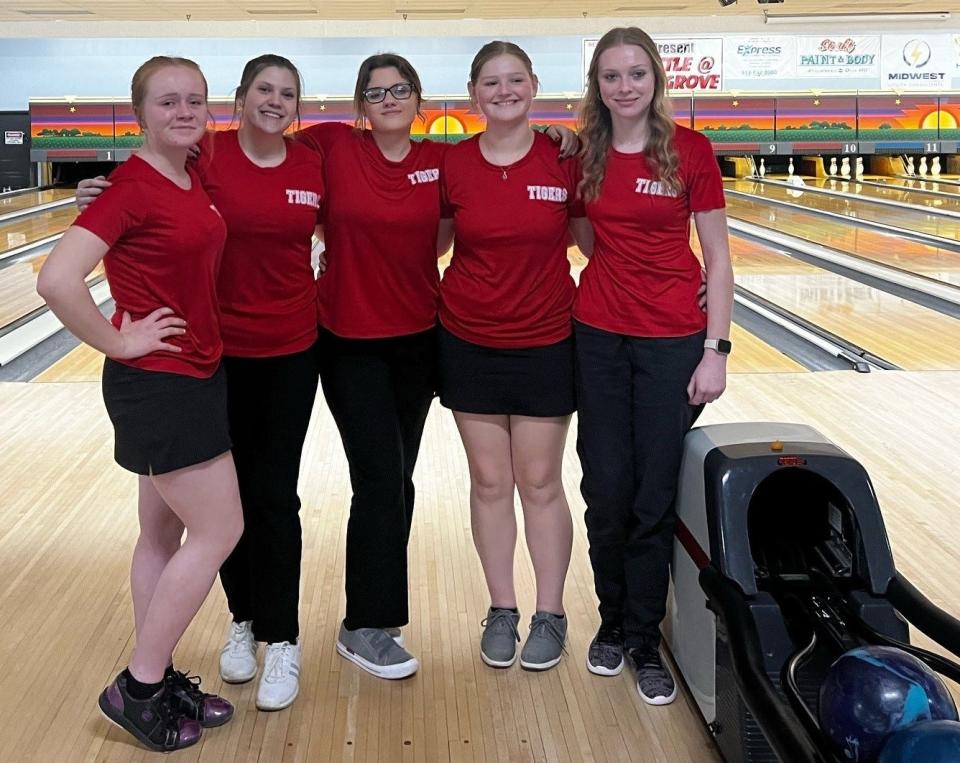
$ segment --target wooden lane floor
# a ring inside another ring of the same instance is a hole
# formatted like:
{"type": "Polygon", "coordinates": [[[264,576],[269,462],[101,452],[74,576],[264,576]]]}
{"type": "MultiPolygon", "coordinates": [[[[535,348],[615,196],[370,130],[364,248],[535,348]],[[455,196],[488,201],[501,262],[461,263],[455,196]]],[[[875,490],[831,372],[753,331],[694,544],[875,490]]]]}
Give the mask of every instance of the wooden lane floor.
{"type": "Polygon", "coordinates": [[[804,193],[801,189],[789,188],[747,180],[727,181],[725,187],[752,195],[759,199],[769,199],[797,205],[809,210],[823,210],[843,215],[852,219],[860,219],[955,240],[960,239],[960,221],[918,211],[897,209],[859,201],[855,198],[836,198],[813,193],[804,193]]]}
{"type": "Polygon", "coordinates": [[[731,241],[731,252],[737,284],[791,312],[828,330],[905,369],[912,370],[960,370],[960,321],[914,303],[774,251],[760,244],[733,237],[731,241]]]}
{"type": "MultiPolygon", "coordinates": [[[[882,187],[868,183],[861,183],[854,180],[842,180],[834,178],[820,178],[818,179],[805,179],[806,185],[827,190],[848,194],[854,197],[872,198],[903,203],[928,209],[932,212],[945,210],[956,213],[960,211],[960,194],[953,194],[949,197],[929,193],[917,188],[911,189],[899,186],[886,185],[882,187]]],[[[959,192],[960,187],[955,187],[959,192]]],[[[960,226],[960,221],[955,222],[960,226]]]]}
{"type": "Polygon", "coordinates": [[[75,189],[51,189],[42,191],[32,191],[6,198],[0,198],[0,216],[9,213],[24,210],[31,207],[73,197],[75,193],[75,189]]]}
{"type": "Polygon", "coordinates": [[[808,241],[952,284],[960,285],[960,253],[950,251],[904,239],[895,235],[851,225],[801,210],[787,209],[762,202],[733,197],[727,197],[727,210],[730,217],[802,238],[808,241]]]}
{"type": "MultiPolygon", "coordinates": [[[[7,264],[0,269],[0,328],[7,326],[46,304],[35,291],[39,272],[47,255],[40,255],[25,260],[7,264]]],[[[101,262],[87,278],[87,282],[91,283],[103,275],[103,267],[101,262]]]]}
{"type": "Polygon", "coordinates": [[[960,185],[950,182],[943,182],[933,179],[880,176],[866,176],[867,180],[892,188],[904,189],[908,191],[927,192],[933,192],[939,194],[947,194],[960,198],[960,185]]]}
{"type": "Polygon", "coordinates": [[[57,382],[97,382],[101,380],[104,357],[102,353],[85,344],[80,344],[31,380],[38,383],[57,382]]]}
{"type": "Polygon", "coordinates": [[[13,220],[6,223],[0,223],[0,253],[61,233],[73,222],[78,213],[74,205],[70,205],[52,211],[13,220]]]}
{"type": "MultiPolygon", "coordinates": [[[[542,673],[487,668],[478,657],[480,625],[489,601],[470,535],[467,466],[450,413],[435,404],[429,415],[416,475],[418,503],[410,544],[411,623],[403,630],[409,649],[421,659],[421,671],[409,680],[390,682],[372,678],[336,654],[335,641],[342,610],[344,543],[350,493],[348,470],[332,417],[318,398],[306,443],[300,488],[304,540],[301,613],[303,656],[300,697],[288,711],[260,714],[253,705],[257,682],[226,686],[218,680],[217,661],[229,615],[218,583],[184,637],[175,657],[178,665],[204,676],[203,689],[223,693],[238,709],[229,725],[206,732],[200,744],[177,754],[177,763],[204,761],[417,761],[594,761],[598,763],[710,762],[719,760],[683,688],[673,706],[653,708],[639,702],[629,671],[612,678],[589,675],[582,664],[597,618],[578,483],[581,475],[575,452],[576,422],[572,425],[564,457],[564,483],[574,522],[574,544],[564,603],[570,624],[567,652],[558,668],[542,673]]],[[[0,384],[0,438],[6,446],[0,465],[0,581],[4,668],[0,673],[0,760],[75,761],[170,761],[170,757],[144,752],[99,714],[94,700],[111,676],[128,662],[133,642],[133,619],[129,596],[129,554],[137,536],[136,479],[112,463],[112,432],[96,384],[10,384],[0,384]]],[[[955,573],[960,524],[955,521],[956,496],[960,490],[955,447],[960,421],[954,402],[960,372],[849,373],[827,372],[816,374],[764,374],[735,376],[721,400],[708,406],[699,422],[794,421],[810,424],[864,464],[876,490],[898,567],[935,603],[959,615],[960,579],[955,573]]],[[[517,587],[524,619],[531,612],[535,587],[525,543],[517,544],[517,587]]],[[[929,648],[929,641],[914,631],[916,644],[929,648]]]]}

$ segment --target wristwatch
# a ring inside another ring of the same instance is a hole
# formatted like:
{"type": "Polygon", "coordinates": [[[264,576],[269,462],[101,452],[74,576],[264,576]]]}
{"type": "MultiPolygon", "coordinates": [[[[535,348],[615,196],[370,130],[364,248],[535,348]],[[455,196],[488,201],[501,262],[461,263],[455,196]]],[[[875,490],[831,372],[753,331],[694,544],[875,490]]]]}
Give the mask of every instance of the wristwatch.
{"type": "Polygon", "coordinates": [[[732,348],[732,343],[726,339],[719,338],[715,339],[706,339],[704,342],[704,349],[711,349],[723,355],[729,355],[732,348]]]}

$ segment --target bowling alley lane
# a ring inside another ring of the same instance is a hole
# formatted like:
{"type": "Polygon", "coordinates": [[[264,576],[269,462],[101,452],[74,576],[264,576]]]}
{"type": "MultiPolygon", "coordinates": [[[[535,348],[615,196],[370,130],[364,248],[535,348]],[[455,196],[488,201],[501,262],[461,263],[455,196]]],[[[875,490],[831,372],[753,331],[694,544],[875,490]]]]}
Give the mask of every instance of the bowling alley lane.
{"type": "MultiPolygon", "coordinates": [[[[44,306],[44,302],[36,292],[36,285],[39,271],[46,258],[46,254],[11,263],[0,269],[0,328],[5,327],[35,310],[44,306]]],[[[87,278],[88,284],[97,280],[104,274],[101,262],[87,278]]]]}
{"type": "Polygon", "coordinates": [[[876,176],[867,176],[866,179],[887,187],[918,192],[932,192],[938,194],[948,194],[956,197],[960,202],[960,184],[946,180],[941,179],[876,176]]]}
{"type": "Polygon", "coordinates": [[[0,216],[10,213],[25,210],[31,207],[73,197],[75,193],[74,189],[52,189],[43,191],[31,191],[0,199],[0,216]]]}
{"type": "Polygon", "coordinates": [[[746,179],[726,182],[725,187],[729,190],[734,190],[754,196],[759,199],[768,199],[797,205],[813,211],[825,211],[843,215],[852,219],[858,219],[924,233],[954,240],[960,239],[960,220],[948,218],[915,210],[900,209],[859,201],[855,197],[841,198],[805,192],[800,189],[763,183],[746,179]]]}
{"type": "Polygon", "coordinates": [[[16,219],[6,223],[0,223],[0,256],[6,251],[50,236],[61,233],[71,224],[78,214],[74,204],[48,212],[16,219]]]}
{"type": "Polygon", "coordinates": [[[731,255],[737,284],[791,312],[908,370],[937,370],[960,369],[960,321],[895,296],[774,251],[768,247],[733,236],[731,240],[731,255]]]}
{"type": "Polygon", "coordinates": [[[950,251],[904,239],[892,234],[860,227],[800,210],[789,209],[737,197],[727,197],[727,209],[729,217],[754,224],[893,267],[919,274],[940,281],[960,286],[960,253],[950,251]]]}
{"type": "MultiPolygon", "coordinates": [[[[830,178],[803,179],[808,187],[813,186],[831,191],[846,193],[851,195],[897,202],[925,208],[935,212],[945,210],[955,213],[960,213],[960,194],[952,194],[953,198],[944,197],[938,194],[925,193],[921,188],[909,188],[889,185],[884,187],[867,183],[830,178]]],[[[960,227],[960,219],[955,222],[960,227]]],[[[956,190],[960,192],[960,187],[955,186],[956,190]]]]}

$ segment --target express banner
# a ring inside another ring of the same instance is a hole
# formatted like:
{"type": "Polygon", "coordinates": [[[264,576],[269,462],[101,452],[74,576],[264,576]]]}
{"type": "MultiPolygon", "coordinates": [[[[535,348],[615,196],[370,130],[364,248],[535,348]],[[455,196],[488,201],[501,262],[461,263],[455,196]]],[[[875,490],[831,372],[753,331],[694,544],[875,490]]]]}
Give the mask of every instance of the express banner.
{"type": "Polygon", "coordinates": [[[795,62],[796,52],[795,41],[793,37],[753,36],[735,36],[724,39],[724,76],[729,80],[772,79],[787,79],[795,76],[795,62]]]}
{"type": "Polygon", "coordinates": [[[882,57],[881,90],[949,90],[955,65],[952,39],[950,35],[916,35],[884,35],[882,42],[882,57]]]}
{"type": "Polygon", "coordinates": [[[881,36],[852,36],[829,36],[801,37],[797,39],[796,77],[819,78],[839,76],[854,78],[877,78],[880,73],[881,36]]]}

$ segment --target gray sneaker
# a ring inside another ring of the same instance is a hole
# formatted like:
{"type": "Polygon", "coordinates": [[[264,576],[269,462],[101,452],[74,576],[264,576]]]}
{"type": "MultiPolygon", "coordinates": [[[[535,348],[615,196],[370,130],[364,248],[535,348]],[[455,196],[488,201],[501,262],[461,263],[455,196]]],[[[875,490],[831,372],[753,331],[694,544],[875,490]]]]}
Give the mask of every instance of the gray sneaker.
{"type": "Polygon", "coordinates": [[[337,645],[337,650],[341,655],[375,676],[388,679],[400,679],[413,675],[419,668],[418,660],[402,647],[383,629],[372,628],[346,629],[345,625],[341,624],[337,645]]]}
{"type": "Polygon", "coordinates": [[[621,673],[624,663],[624,640],[622,628],[616,625],[602,625],[589,646],[587,658],[587,668],[591,673],[604,676],[614,676],[621,673]]]}
{"type": "Polygon", "coordinates": [[[531,620],[530,631],[521,653],[521,667],[528,670],[546,670],[558,664],[564,651],[567,627],[567,619],[547,612],[536,612],[531,620]]]}
{"type": "Polygon", "coordinates": [[[481,640],[480,651],[482,660],[491,667],[504,668],[511,666],[516,660],[517,652],[516,645],[520,640],[518,629],[520,614],[510,609],[489,607],[487,617],[480,623],[484,628],[481,640]]]}
{"type": "Polygon", "coordinates": [[[664,662],[657,646],[647,643],[638,648],[632,648],[628,652],[634,667],[638,692],[643,701],[652,705],[665,705],[673,702],[677,694],[677,687],[670,669],[664,662]]]}

